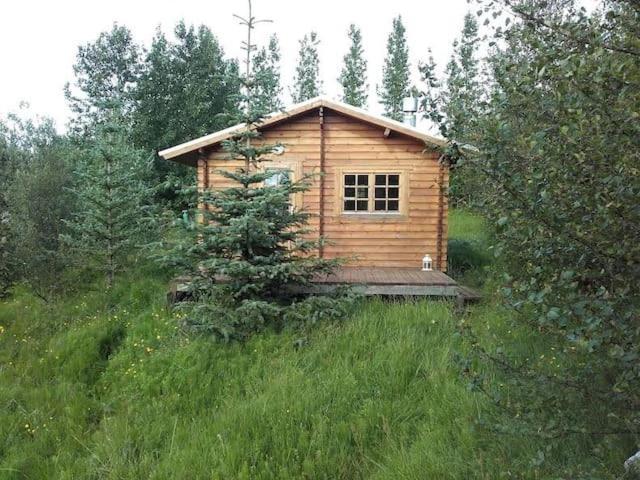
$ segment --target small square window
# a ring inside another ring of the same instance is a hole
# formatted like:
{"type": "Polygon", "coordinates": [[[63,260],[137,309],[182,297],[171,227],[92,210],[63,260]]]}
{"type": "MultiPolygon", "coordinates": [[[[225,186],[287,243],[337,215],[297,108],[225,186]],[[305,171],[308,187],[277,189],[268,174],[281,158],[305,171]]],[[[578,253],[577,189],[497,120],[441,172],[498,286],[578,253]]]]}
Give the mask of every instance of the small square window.
{"type": "Polygon", "coordinates": [[[346,212],[368,212],[372,213],[377,212],[399,212],[399,174],[344,174],[343,203],[343,210],[346,212]],[[370,197],[370,188],[373,188],[373,196],[370,197]]]}

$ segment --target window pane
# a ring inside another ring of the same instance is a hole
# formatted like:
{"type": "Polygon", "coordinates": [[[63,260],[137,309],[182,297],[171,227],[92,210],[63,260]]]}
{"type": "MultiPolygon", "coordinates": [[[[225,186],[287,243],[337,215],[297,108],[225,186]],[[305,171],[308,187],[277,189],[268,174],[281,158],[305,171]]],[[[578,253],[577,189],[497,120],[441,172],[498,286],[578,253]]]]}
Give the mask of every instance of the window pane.
{"type": "Polygon", "coordinates": [[[368,185],[368,175],[357,175],[358,186],[359,185],[368,185]]]}
{"type": "Polygon", "coordinates": [[[375,184],[378,185],[386,185],[386,175],[375,175],[375,184]]]}
{"type": "Polygon", "coordinates": [[[345,185],[355,185],[356,182],[355,175],[345,175],[345,185]]]}
{"type": "Polygon", "coordinates": [[[357,198],[368,198],[368,187],[358,187],[357,190],[357,198]]]}
{"type": "Polygon", "coordinates": [[[376,200],[375,203],[375,210],[378,211],[385,211],[386,209],[386,201],[384,200],[376,200]]]}
{"type": "Polygon", "coordinates": [[[393,187],[388,189],[388,198],[398,199],[399,190],[397,187],[393,187]]]}
{"type": "Polygon", "coordinates": [[[397,211],[398,209],[398,200],[389,200],[387,210],[390,211],[397,211]]]}
{"type": "Polygon", "coordinates": [[[368,201],[366,200],[359,200],[355,203],[357,203],[357,210],[360,211],[364,211],[368,210],[368,201]]]}
{"type": "Polygon", "coordinates": [[[388,175],[388,184],[396,186],[399,185],[399,175],[395,174],[397,175],[388,175]]]}
{"type": "Polygon", "coordinates": [[[376,188],[375,189],[375,198],[378,199],[382,199],[386,198],[386,188],[382,187],[383,188],[378,187],[376,188]]]}
{"type": "Polygon", "coordinates": [[[355,197],[355,188],[353,187],[346,187],[345,190],[345,197],[351,198],[355,197]]]}
{"type": "Polygon", "coordinates": [[[345,200],[344,203],[344,210],[347,211],[354,211],[355,209],[355,201],[353,200],[345,200]]]}
{"type": "Polygon", "coordinates": [[[264,185],[270,187],[275,187],[284,184],[289,181],[290,172],[286,170],[268,169],[266,173],[272,173],[271,176],[264,180],[264,185]]]}

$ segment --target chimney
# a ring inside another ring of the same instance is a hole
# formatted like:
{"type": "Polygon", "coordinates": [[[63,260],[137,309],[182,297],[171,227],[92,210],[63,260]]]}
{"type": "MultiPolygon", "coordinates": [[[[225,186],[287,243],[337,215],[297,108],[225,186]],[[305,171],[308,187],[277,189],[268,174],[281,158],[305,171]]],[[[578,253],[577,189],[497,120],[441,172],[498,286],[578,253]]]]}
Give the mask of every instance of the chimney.
{"type": "Polygon", "coordinates": [[[403,123],[415,127],[416,125],[416,113],[418,109],[418,99],[415,97],[405,97],[403,100],[403,123]]]}

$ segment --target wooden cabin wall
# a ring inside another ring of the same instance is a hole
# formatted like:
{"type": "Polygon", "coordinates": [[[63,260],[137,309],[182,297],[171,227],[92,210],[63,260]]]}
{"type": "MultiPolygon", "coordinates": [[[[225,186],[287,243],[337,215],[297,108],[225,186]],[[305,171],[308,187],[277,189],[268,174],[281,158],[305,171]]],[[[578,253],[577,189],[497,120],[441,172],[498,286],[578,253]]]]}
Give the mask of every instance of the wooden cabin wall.
{"type": "MultiPolygon", "coordinates": [[[[280,142],[286,145],[286,153],[274,157],[275,162],[289,162],[298,175],[320,172],[321,160],[324,164],[323,181],[316,177],[311,188],[298,203],[314,215],[310,225],[316,236],[321,230],[330,243],[323,248],[322,255],[328,258],[346,257],[353,266],[405,267],[420,268],[422,257],[428,253],[433,257],[437,269],[446,271],[448,205],[445,195],[441,195],[441,185],[445,192],[448,184],[448,170],[438,164],[438,152],[425,152],[425,145],[418,140],[391,132],[390,136],[385,138],[383,128],[349,118],[325,108],[323,125],[318,109],[263,131],[264,142],[280,142]],[[341,210],[341,175],[350,171],[361,172],[400,172],[406,181],[401,181],[401,196],[405,196],[405,214],[343,214],[341,210]],[[321,196],[324,200],[322,226],[319,217],[321,196]],[[324,135],[324,159],[321,158],[321,135],[324,135]]],[[[226,153],[218,147],[198,163],[198,187],[224,188],[231,185],[230,181],[219,174],[217,170],[240,167],[243,162],[229,160],[226,153]]]]}

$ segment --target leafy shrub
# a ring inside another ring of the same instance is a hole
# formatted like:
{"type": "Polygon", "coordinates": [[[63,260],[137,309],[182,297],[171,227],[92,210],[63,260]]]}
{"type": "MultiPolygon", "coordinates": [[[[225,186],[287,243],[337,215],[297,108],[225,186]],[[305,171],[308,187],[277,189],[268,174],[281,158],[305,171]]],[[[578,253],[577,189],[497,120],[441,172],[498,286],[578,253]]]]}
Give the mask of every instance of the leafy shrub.
{"type": "Polygon", "coordinates": [[[448,240],[448,272],[454,275],[461,275],[473,270],[477,270],[489,264],[489,258],[487,254],[477,242],[454,238],[448,240]]]}

